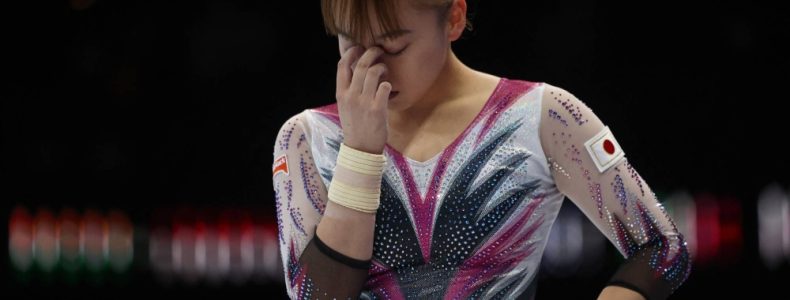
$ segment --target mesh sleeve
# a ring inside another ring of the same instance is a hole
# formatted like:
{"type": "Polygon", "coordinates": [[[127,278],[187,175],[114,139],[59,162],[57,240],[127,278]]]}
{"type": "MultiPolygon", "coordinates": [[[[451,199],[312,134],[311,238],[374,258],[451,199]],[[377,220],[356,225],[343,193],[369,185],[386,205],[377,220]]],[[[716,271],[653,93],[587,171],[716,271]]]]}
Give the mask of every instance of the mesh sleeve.
{"type": "Polygon", "coordinates": [[[588,106],[570,93],[560,88],[546,84],[542,98],[541,121],[541,142],[558,189],[571,200],[610,241],[624,257],[625,261],[607,283],[631,289],[641,294],[647,299],[665,299],[688,278],[691,268],[690,257],[683,237],[646,182],[629,162],[609,127],[604,125],[588,106]]]}
{"type": "Polygon", "coordinates": [[[287,293],[291,299],[358,299],[367,278],[370,260],[364,261],[355,259],[334,250],[321,241],[315,234],[317,226],[323,214],[328,199],[327,190],[320,178],[309,145],[309,132],[304,124],[304,111],[289,119],[280,129],[274,145],[273,179],[280,254],[284,268],[287,293]]]}

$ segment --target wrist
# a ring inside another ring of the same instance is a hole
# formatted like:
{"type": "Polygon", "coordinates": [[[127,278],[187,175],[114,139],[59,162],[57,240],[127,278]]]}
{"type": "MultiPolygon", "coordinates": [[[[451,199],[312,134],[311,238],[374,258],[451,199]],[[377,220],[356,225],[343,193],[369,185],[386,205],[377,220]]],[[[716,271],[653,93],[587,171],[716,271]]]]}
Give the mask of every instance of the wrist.
{"type": "Polygon", "coordinates": [[[346,146],[349,150],[353,150],[366,153],[368,154],[383,155],[384,145],[378,146],[365,145],[361,143],[350,140],[346,140],[341,143],[346,146]]]}
{"type": "Polygon", "coordinates": [[[333,177],[329,187],[329,200],[346,207],[359,211],[370,213],[375,213],[379,206],[380,191],[381,180],[387,158],[382,154],[374,154],[351,148],[344,144],[341,144],[333,177]]]}

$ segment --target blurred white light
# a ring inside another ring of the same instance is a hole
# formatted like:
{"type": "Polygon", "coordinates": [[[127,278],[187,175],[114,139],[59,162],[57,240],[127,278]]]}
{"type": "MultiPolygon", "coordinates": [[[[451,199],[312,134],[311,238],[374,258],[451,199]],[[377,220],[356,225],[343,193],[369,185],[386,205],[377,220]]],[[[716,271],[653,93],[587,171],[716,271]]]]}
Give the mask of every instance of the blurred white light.
{"type": "Polygon", "coordinates": [[[33,250],[34,256],[41,270],[45,272],[52,272],[58,262],[59,256],[59,250],[58,241],[56,237],[56,221],[51,211],[47,209],[40,209],[37,213],[34,225],[34,241],[33,250]]]}
{"type": "Polygon", "coordinates": [[[697,233],[696,204],[691,194],[686,191],[678,191],[667,197],[664,202],[664,206],[677,227],[678,231],[683,235],[684,239],[687,243],[687,248],[691,256],[695,257],[697,253],[697,233]]]}
{"type": "Polygon", "coordinates": [[[790,247],[790,234],[788,217],[790,214],[788,207],[788,197],[784,190],[777,184],[771,184],[763,189],[758,198],[758,229],[760,254],[764,263],[768,268],[773,269],[779,267],[790,247]]]}

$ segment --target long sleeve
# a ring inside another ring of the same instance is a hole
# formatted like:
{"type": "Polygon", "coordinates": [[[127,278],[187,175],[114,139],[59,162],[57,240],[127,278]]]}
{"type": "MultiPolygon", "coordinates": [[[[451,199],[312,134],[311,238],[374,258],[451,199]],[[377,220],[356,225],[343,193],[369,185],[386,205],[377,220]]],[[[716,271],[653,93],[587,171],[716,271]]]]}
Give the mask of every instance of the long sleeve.
{"type": "Polygon", "coordinates": [[[327,246],[315,234],[317,225],[322,217],[328,198],[327,188],[320,179],[320,175],[314,162],[309,143],[310,133],[304,119],[306,111],[289,118],[280,129],[274,145],[273,180],[280,252],[284,268],[287,292],[291,299],[357,299],[367,278],[370,261],[361,261],[342,254],[327,246]]]}
{"type": "Polygon", "coordinates": [[[571,200],[612,243],[626,259],[606,285],[616,285],[634,290],[650,300],[667,298],[688,278],[691,268],[691,264],[685,241],[671,219],[646,182],[629,162],[610,129],[593,113],[591,109],[569,92],[546,83],[542,99],[540,139],[558,190],[571,200]]]}

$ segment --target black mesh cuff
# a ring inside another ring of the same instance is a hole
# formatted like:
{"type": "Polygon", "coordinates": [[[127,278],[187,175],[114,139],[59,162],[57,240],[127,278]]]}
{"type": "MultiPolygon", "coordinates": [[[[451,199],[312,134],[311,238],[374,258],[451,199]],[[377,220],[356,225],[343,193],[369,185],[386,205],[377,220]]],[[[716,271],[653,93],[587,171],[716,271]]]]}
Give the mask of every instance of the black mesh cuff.
{"type": "Polygon", "coordinates": [[[643,297],[648,300],[652,300],[647,294],[647,293],[642,290],[635,285],[632,284],[628,282],[613,279],[609,281],[606,285],[609,286],[617,286],[625,288],[633,291],[638,293],[643,297]]]}
{"type": "Polygon", "coordinates": [[[352,268],[368,270],[371,266],[371,260],[359,260],[345,255],[331,248],[322,241],[320,239],[316,231],[314,238],[317,247],[322,253],[336,261],[352,268]]]}
{"type": "Polygon", "coordinates": [[[627,288],[639,293],[648,300],[658,300],[667,299],[673,291],[671,284],[652,269],[650,261],[653,251],[656,251],[655,246],[650,245],[637,252],[623,263],[608,282],[608,285],[615,285],[627,288]]]}

